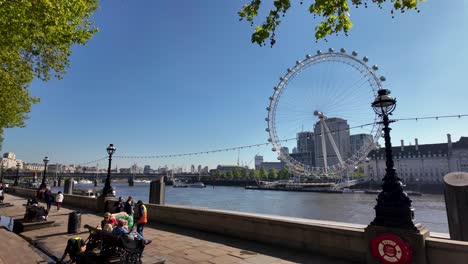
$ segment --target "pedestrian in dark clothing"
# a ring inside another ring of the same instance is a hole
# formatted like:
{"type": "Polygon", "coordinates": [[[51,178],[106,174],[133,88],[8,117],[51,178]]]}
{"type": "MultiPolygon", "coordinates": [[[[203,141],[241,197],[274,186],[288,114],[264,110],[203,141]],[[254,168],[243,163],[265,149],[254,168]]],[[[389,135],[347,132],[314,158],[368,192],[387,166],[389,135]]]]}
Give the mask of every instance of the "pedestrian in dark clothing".
{"type": "Polygon", "coordinates": [[[119,197],[118,199],[119,200],[114,203],[114,211],[117,213],[119,213],[123,211],[124,209],[124,202],[122,198],[123,197],[119,197]]]}
{"type": "Polygon", "coordinates": [[[129,196],[127,200],[124,205],[124,209],[127,214],[133,217],[134,213],[134,203],[132,197],[133,196],[129,196]]]}
{"type": "Polygon", "coordinates": [[[46,189],[44,193],[44,199],[47,206],[47,211],[50,211],[52,200],[53,202],[53,197],[50,189],[46,189]]]}

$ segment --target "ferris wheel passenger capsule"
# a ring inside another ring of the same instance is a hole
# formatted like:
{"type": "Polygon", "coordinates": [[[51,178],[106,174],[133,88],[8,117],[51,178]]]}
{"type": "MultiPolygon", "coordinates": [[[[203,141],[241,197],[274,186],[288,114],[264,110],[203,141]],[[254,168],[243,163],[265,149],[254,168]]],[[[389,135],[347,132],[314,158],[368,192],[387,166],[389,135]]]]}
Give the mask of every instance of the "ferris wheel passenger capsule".
{"type": "Polygon", "coordinates": [[[308,59],[312,58],[312,55],[308,54],[306,56],[307,60],[308,59]]]}
{"type": "Polygon", "coordinates": [[[317,54],[322,54],[322,51],[321,50],[317,50],[317,54]]]}
{"type": "Polygon", "coordinates": [[[268,142],[272,142],[272,138],[268,138],[268,142]]]}
{"type": "Polygon", "coordinates": [[[270,132],[270,129],[268,128],[265,129],[266,132],[270,132]]]}
{"type": "Polygon", "coordinates": [[[346,50],[343,48],[341,48],[340,51],[342,53],[346,53],[346,50]]]}
{"type": "Polygon", "coordinates": [[[382,82],[387,80],[386,79],[384,76],[381,76],[380,78],[380,82],[381,80],[382,82]]]}
{"type": "Polygon", "coordinates": [[[363,56],[363,61],[366,62],[368,62],[369,59],[366,55],[364,58],[363,56]]]}
{"type": "Polygon", "coordinates": [[[273,99],[272,95],[271,97],[270,95],[269,100],[272,101],[273,99]]]}
{"type": "Polygon", "coordinates": [[[266,110],[269,111],[272,109],[269,107],[267,107],[266,110]]]}
{"type": "Polygon", "coordinates": [[[334,50],[333,48],[329,48],[328,50],[331,54],[332,52],[333,54],[334,50]]]}
{"type": "Polygon", "coordinates": [[[373,65],[372,68],[375,72],[376,71],[378,70],[378,66],[377,65],[373,65]]]}
{"type": "Polygon", "coordinates": [[[275,152],[276,152],[276,148],[272,148],[272,151],[275,152]]]}
{"type": "Polygon", "coordinates": [[[296,65],[300,65],[302,62],[298,60],[297,62],[296,60],[296,65]]]}
{"type": "Polygon", "coordinates": [[[280,77],[280,81],[284,81],[285,78],[284,77],[280,77]]]}
{"type": "Polygon", "coordinates": [[[269,119],[268,117],[264,119],[266,120],[264,121],[267,121],[268,123],[269,119]]]}
{"type": "Polygon", "coordinates": [[[359,54],[355,51],[353,51],[352,54],[353,56],[357,56],[359,54]]]}
{"type": "Polygon", "coordinates": [[[276,91],[278,90],[278,87],[276,86],[275,85],[273,89],[276,91]]]}
{"type": "Polygon", "coordinates": [[[289,67],[287,70],[288,73],[292,71],[291,67],[290,69],[289,67]]]}

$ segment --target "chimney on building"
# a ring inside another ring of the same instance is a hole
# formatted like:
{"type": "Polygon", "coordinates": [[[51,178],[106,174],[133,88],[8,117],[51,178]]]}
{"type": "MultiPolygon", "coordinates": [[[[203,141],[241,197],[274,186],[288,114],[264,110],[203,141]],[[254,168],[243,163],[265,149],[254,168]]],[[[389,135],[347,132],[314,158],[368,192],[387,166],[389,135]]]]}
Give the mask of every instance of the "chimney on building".
{"type": "Polygon", "coordinates": [[[404,149],[404,140],[401,140],[401,150],[403,153],[404,149]]]}
{"type": "Polygon", "coordinates": [[[452,151],[452,145],[451,134],[447,134],[448,150],[449,155],[452,151]]]}
{"type": "Polygon", "coordinates": [[[415,140],[415,148],[417,152],[419,149],[418,143],[418,139],[416,137],[415,140]]]}

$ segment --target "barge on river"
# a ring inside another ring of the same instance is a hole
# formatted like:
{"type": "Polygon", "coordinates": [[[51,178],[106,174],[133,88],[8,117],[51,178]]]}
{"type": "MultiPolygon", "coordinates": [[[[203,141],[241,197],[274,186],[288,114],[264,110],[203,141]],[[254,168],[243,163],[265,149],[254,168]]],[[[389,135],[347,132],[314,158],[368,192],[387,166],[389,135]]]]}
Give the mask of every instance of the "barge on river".
{"type": "Polygon", "coordinates": [[[341,193],[344,191],[337,188],[337,184],[333,182],[308,183],[285,182],[260,182],[259,186],[246,186],[245,189],[260,190],[266,190],[285,191],[308,192],[314,192],[335,193],[341,193]]]}

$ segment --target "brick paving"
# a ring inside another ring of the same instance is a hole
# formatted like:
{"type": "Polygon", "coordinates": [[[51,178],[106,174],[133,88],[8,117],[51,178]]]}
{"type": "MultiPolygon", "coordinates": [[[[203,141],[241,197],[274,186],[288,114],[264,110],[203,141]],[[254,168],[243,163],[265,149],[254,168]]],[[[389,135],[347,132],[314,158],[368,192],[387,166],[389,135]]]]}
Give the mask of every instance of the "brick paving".
{"type": "MultiPolygon", "coordinates": [[[[179,264],[191,263],[210,264],[271,264],[304,263],[343,264],[348,262],[332,258],[270,245],[228,237],[210,233],[168,225],[156,224],[148,224],[144,231],[145,238],[154,241],[146,246],[142,260],[146,264],[154,263],[179,264]]],[[[6,249],[4,245],[0,245],[0,263],[48,263],[35,252],[31,244],[45,252],[51,257],[56,259],[61,257],[68,238],[79,236],[86,239],[88,235],[87,229],[81,228],[81,233],[71,235],[67,234],[68,215],[74,209],[67,206],[64,200],[64,207],[58,212],[54,206],[49,215],[49,220],[55,221],[55,226],[24,232],[19,235],[25,239],[5,230],[0,235],[2,242],[6,231],[8,237],[15,237],[11,241],[11,247],[16,256],[27,256],[29,262],[17,262],[7,255],[10,249],[6,249]]],[[[0,208],[0,214],[22,219],[25,209],[23,205],[27,199],[5,194],[5,202],[13,203],[13,207],[0,208]]],[[[91,226],[97,226],[102,219],[101,215],[81,210],[81,225],[87,224],[91,226]]]]}

